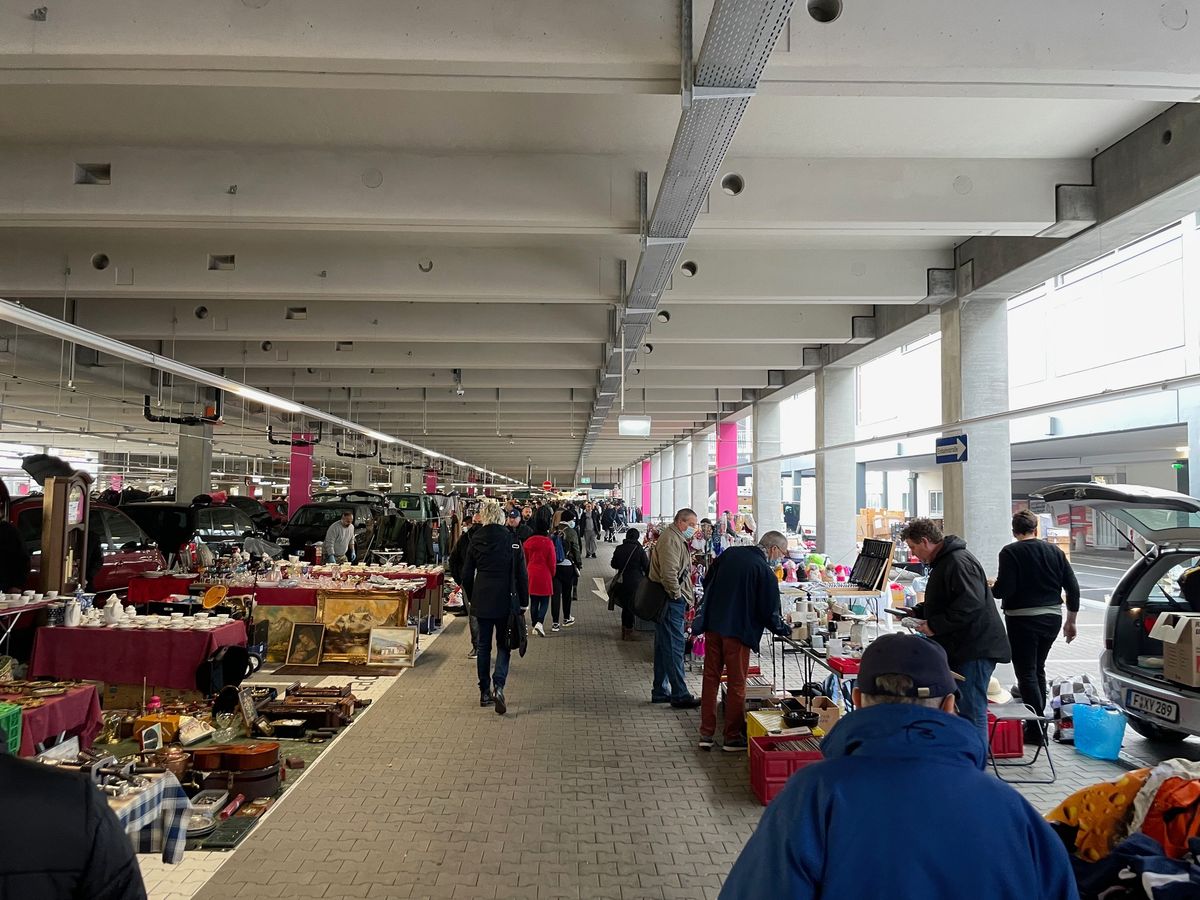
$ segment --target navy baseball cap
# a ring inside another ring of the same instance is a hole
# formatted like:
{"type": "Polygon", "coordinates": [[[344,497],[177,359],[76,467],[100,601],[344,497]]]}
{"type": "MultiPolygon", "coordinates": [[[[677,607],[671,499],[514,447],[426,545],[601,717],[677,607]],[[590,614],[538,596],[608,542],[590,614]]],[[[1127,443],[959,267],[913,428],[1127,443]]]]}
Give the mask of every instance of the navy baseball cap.
{"type": "Polygon", "coordinates": [[[888,675],[905,675],[913,681],[913,689],[905,695],[918,698],[944,697],[956,691],[956,679],[949,666],[947,656],[943,648],[934,641],[918,635],[890,634],[880,637],[867,647],[861,658],[857,686],[864,694],[894,694],[894,692],[876,689],[876,677],[888,675]]]}
{"type": "Polygon", "coordinates": [[[510,518],[520,518],[521,514],[520,510],[516,508],[508,510],[507,517],[510,518]]]}

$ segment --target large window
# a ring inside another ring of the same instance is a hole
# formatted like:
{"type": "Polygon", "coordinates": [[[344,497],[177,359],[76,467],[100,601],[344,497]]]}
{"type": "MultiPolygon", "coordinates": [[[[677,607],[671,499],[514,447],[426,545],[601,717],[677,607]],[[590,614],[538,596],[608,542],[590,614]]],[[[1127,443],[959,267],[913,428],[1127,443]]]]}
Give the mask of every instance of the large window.
{"type": "Polygon", "coordinates": [[[929,513],[930,517],[939,517],[943,516],[944,512],[943,506],[944,498],[942,491],[929,491],[929,513]]]}

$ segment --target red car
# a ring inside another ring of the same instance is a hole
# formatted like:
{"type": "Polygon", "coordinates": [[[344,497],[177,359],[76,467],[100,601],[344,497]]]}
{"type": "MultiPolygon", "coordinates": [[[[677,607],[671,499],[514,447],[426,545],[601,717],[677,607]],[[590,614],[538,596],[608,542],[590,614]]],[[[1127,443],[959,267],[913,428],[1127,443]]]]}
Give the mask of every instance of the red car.
{"type": "MultiPolygon", "coordinates": [[[[144,572],[162,570],[165,566],[165,560],[152,540],[134,521],[116,508],[92,502],[89,516],[89,546],[92,552],[98,545],[102,554],[102,561],[99,570],[90,562],[93,575],[89,590],[98,593],[116,591],[124,595],[132,578],[144,572]]],[[[43,498],[39,496],[17,501],[11,504],[10,518],[31,558],[31,570],[26,588],[40,588],[40,576],[43,498]]]]}

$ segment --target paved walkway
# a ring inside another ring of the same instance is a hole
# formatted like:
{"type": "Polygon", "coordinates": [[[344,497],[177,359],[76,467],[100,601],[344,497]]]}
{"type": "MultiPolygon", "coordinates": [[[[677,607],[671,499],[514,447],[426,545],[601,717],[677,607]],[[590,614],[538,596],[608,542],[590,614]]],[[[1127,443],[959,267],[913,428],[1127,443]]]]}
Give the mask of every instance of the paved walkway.
{"type": "MultiPolygon", "coordinates": [[[[204,900],[225,900],[234,889],[239,900],[273,897],[484,898],[713,898],[762,811],[749,788],[746,755],[696,750],[698,714],[649,703],[651,638],[621,643],[618,617],[591,593],[591,576],[605,574],[609,545],[602,545],[602,560],[590,561],[581,585],[576,627],[532,641],[527,657],[514,660],[507,691],[510,711],[504,718],[478,707],[474,661],[467,660],[466,620],[458,620],[295,789],[197,895],[204,900]]],[[[1113,765],[1084,760],[1070,748],[1054,748],[1064,771],[1057,785],[1024,789],[1035,806],[1045,811],[1074,788],[1120,771],[1113,765]]]]}

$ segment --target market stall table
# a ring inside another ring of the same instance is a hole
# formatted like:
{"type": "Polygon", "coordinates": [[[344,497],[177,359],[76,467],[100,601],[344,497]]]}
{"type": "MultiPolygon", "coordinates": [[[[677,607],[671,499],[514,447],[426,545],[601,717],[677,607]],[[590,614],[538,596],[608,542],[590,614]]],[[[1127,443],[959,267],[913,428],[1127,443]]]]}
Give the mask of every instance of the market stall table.
{"type": "Polygon", "coordinates": [[[12,631],[16,626],[18,621],[23,614],[36,612],[51,605],[56,600],[43,600],[24,604],[17,606],[11,606],[0,608],[0,653],[5,650],[12,631]]]}
{"type": "MultiPolygon", "coordinates": [[[[24,709],[21,716],[21,739],[18,756],[31,757],[37,754],[37,746],[64,733],[67,737],[78,736],[81,749],[89,748],[103,727],[101,707],[97,687],[89,684],[68,689],[66,695],[55,697],[46,697],[40,706],[24,709]]],[[[0,701],[9,702],[24,699],[26,695],[9,693],[0,684],[0,701]]]]}
{"type": "Polygon", "coordinates": [[[128,602],[135,604],[142,604],[165,601],[174,595],[188,594],[190,586],[198,579],[196,575],[172,575],[150,576],[143,575],[134,577],[130,580],[127,595],[128,602]]]}
{"type": "Polygon", "coordinates": [[[136,852],[145,853],[161,851],[163,863],[176,864],[183,860],[187,837],[187,825],[191,810],[190,801],[174,775],[168,772],[160,775],[149,775],[150,786],[140,793],[126,798],[108,798],[108,802],[131,841],[136,852]]]}
{"type": "Polygon", "coordinates": [[[196,668],[220,647],[232,645],[246,646],[247,640],[246,627],[240,620],[213,629],[159,629],[96,627],[61,627],[40,629],[36,637],[30,669],[33,675],[70,679],[83,679],[101,681],[107,684],[141,684],[144,680],[152,686],[194,691],[196,685],[196,668]]]}

